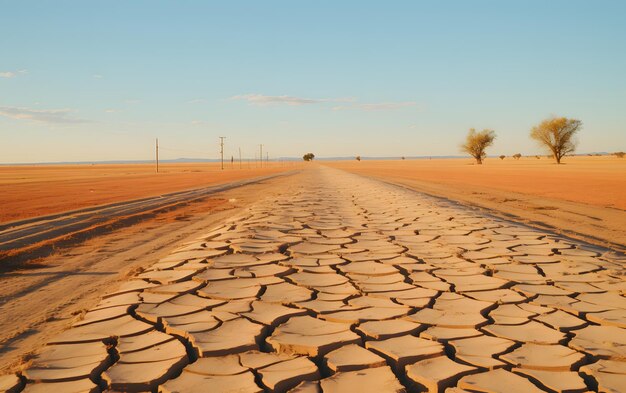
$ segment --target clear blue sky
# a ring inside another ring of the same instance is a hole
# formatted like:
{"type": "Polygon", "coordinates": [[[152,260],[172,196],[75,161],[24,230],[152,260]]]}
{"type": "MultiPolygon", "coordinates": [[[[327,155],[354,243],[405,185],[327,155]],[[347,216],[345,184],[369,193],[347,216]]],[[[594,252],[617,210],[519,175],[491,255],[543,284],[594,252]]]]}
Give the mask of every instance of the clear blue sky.
{"type": "Polygon", "coordinates": [[[193,157],[218,157],[218,135],[226,136],[226,156],[233,155],[240,146],[245,156],[252,156],[262,142],[272,156],[299,156],[311,150],[318,156],[348,156],[455,155],[468,128],[495,128],[498,138],[489,154],[533,154],[541,150],[527,137],[532,126],[548,116],[559,115],[582,119],[579,152],[626,150],[626,1],[257,1],[105,1],[0,1],[0,162],[37,162],[152,158],[154,137],[160,137],[162,158],[193,157]]]}

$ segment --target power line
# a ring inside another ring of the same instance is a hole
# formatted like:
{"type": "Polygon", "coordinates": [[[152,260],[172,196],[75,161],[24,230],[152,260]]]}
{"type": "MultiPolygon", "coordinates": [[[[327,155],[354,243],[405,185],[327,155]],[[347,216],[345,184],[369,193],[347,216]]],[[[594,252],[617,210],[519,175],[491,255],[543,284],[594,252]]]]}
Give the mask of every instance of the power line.
{"type": "Polygon", "coordinates": [[[162,147],[161,145],[160,149],[162,150],[173,151],[191,153],[206,155],[206,152],[202,152],[193,150],[181,149],[176,148],[172,148],[162,147]]]}

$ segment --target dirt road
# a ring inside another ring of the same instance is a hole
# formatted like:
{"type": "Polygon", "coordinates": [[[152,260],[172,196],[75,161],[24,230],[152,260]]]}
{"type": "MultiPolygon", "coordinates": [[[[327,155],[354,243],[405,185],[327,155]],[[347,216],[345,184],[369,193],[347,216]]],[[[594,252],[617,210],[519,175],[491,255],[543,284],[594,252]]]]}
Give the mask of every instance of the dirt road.
{"type": "Polygon", "coordinates": [[[269,162],[260,167],[258,163],[244,162],[241,168],[228,166],[222,171],[219,163],[162,164],[157,174],[153,165],[142,164],[52,165],[14,166],[0,165],[0,185],[2,189],[0,196],[0,223],[5,223],[72,211],[119,202],[123,202],[233,182],[298,169],[302,164],[294,162],[283,163],[269,162]]]}
{"type": "Polygon", "coordinates": [[[5,224],[0,224],[0,271],[11,269],[25,260],[44,256],[55,249],[61,243],[65,245],[90,237],[102,234],[108,228],[117,228],[144,219],[153,217],[157,213],[179,208],[179,207],[205,198],[216,193],[255,183],[278,176],[287,175],[293,172],[282,173],[231,182],[224,184],[187,190],[144,198],[114,203],[17,221],[5,224]]]}
{"type": "Polygon", "coordinates": [[[472,392],[619,391],[626,377],[626,310],[623,255],[469,209],[461,205],[330,168],[314,167],[300,174],[279,180],[261,199],[235,214],[203,227],[199,221],[195,239],[181,242],[175,251],[106,292],[102,300],[74,322],[72,328],[50,338],[19,376],[8,375],[0,380],[0,386],[31,391],[121,391],[204,392],[209,385],[213,392],[309,391],[314,392],[389,392],[422,391],[472,392]]]}
{"type": "Polygon", "coordinates": [[[262,196],[276,191],[276,179],[259,182],[213,194],[207,198],[170,210],[155,215],[150,219],[100,233],[72,247],[58,249],[50,256],[11,270],[6,269],[0,275],[0,370],[11,369],[22,362],[21,357],[46,343],[49,338],[69,327],[75,316],[95,305],[102,294],[110,290],[111,286],[149,265],[190,236],[194,238],[208,226],[215,225],[262,196]]]}

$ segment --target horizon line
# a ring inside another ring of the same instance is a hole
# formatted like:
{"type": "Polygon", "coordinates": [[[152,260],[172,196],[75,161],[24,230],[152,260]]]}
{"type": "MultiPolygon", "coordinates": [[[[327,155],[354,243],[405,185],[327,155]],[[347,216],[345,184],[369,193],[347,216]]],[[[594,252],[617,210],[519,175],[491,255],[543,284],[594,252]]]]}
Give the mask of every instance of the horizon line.
{"type": "MultiPolygon", "coordinates": [[[[0,163],[0,166],[59,165],[74,165],[119,164],[145,164],[154,163],[156,159],[120,159],[118,160],[75,161],[57,161],[35,162],[8,162],[0,163]]],[[[472,157],[465,155],[437,155],[427,156],[422,155],[418,156],[360,156],[361,160],[392,160],[411,159],[415,160],[420,159],[458,159],[465,158],[472,159],[472,157]]],[[[221,162],[220,158],[194,158],[180,157],[173,159],[160,159],[159,163],[206,163],[221,162]]],[[[355,160],[356,156],[331,156],[315,157],[315,160],[326,161],[338,161],[355,160]]],[[[609,152],[589,152],[587,153],[579,153],[568,155],[571,156],[609,156],[614,154],[609,152]]],[[[302,157],[288,156],[283,156],[269,159],[270,162],[275,162],[283,160],[288,161],[302,161],[302,157]]],[[[536,157],[549,156],[546,154],[526,154],[521,157],[536,157]]],[[[243,162],[254,161],[259,161],[259,158],[242,158],[243,162]]],[[[499,155],[487,155],[488,158],[499,158],[499,155]]],[[[227,163],[228,159],[223,161],[227,163]]],[[[506,156],[511,157],[512,155],[506,156]]]]}

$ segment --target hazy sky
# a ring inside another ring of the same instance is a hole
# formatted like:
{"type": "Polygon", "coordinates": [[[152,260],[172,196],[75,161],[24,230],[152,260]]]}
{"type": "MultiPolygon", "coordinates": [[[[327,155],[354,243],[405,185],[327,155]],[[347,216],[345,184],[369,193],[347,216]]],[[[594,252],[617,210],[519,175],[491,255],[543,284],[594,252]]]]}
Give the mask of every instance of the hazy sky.
{"type": "Polygon", "coordinates": [[[252,156],[262,142],[271,156],[300,156],[309,150],[320,156],[458,155],[461,142],[469,127],[495,129],[499,138],[489,154],[531,154],[541,151],[528,137],[531,126],[545,118],[555,114],[582,119],[579,150],[583,152],[626,150],[626,1],[279,1],[43,1],[0,1],[0,162],[78,161],[152,158],[154,137],[160,137],[162,158],[218,157],[218,136],[226,136],[227,158],[240,146],[245,156],[252,156]]]}

